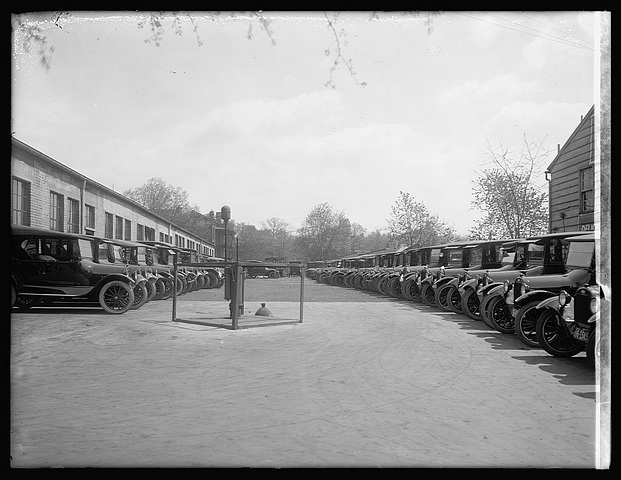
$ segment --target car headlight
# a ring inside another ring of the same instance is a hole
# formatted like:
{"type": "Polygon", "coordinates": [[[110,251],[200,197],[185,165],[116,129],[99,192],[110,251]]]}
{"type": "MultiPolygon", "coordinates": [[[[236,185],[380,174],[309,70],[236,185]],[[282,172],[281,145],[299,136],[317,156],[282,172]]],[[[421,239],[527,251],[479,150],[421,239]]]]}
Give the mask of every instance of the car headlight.
{"type": "Polygon", "coordinates": [[[518,278],[515,282],[515,297],[517,298],[525,294],[527,290],[527,286],[522,282],[524,281],[518,278]]]}
{"type": "Polygon", "coordinates": [[[511,283],[507,280],[505,280],[504,283],[504,291],[505,293],[509,291],[511,287],[511,283]]]}
{"type": "Polygon", "coordinates": [[[594,314],[598,312],[599,310],[599,305],[600,301],[599,297],[592,297],[590,303],[590,308],[591,314],[594,314]]]}
{"type": "Polygon", "coordinates": [[[559,306],[562,307],[566,306],[571,300],[571,297],[566,291],[562,290],[559,294],[558,298],[559,306]]]}

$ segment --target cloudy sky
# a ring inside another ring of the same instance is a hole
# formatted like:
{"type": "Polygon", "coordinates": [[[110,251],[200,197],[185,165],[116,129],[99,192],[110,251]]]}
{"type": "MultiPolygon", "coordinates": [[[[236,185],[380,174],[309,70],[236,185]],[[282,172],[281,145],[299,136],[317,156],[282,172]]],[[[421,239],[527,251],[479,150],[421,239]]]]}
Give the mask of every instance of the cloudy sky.
{"type": "Polygon", "coordinates": [[[543,171],[596,100],[595,64],[597,55],[594,12],[508,12],[464,11],[435,15],[430,24],[416,15],[384,14],[375,19],[370,12],[340,13],[336,25],[343,57],[352,61],[354,75],[342,63],[333,76],[334,88],[326,86],[337,45],[323,12],[267,12],[275,45],[252,16],[210,15],[206,12],[191,12],[198,33],[187,18],[182,19],[183,34],[176,36],[171,20],[164,21],[164,36],[159,46],[147,41],[151,32],[138,26],[145,13],[115,12],[73,12],[56,27],[48,11],[27,16],[40,26],[54,50],[49,71],[40,65],[38,51],[27,52],[14,34],[11,97],[12,132],[16,138],[94,180],[119,192],[142,185],[155,176],[188,192],[190,203],[205,213],[230,205],[233,220],[260,226],[267,218],[280,217],[297,230],[314,206],[326,202],[369,231],[384,228],[400,192],[407,192],[459,233],[466,234],[480,213],[471,208],[472,183],[486,167],[488,146],[505,146],[519,159],[524,140],[543,146],[549,153],[539,178],[546,189],[543,171]]]}

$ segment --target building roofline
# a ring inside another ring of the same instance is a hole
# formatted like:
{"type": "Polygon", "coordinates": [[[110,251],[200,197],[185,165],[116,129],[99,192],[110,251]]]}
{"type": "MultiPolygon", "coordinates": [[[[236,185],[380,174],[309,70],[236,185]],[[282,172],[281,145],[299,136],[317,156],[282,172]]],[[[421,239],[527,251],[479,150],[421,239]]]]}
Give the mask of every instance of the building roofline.
{"type": "Polygon", "coordinates": [[[566,141],[553,160],[548,166],[546,170],[549,171],[565,152],[566,149],[571,142],[588,119],[594,115],[594,104],[582,118],[580,122],[576,127],[573,132],[566,141]]]}
{"type": "Polygon", "coordinates": [[[147,208],[137,202],[102,184],[91,179],[40,151],[11,135],[12,143],[16,144],[21,148],[43,159],[58,168],[81,180],[93,185],[111,195],[124,201],[130,203],[149,215],[155,217],[165,223],[175,227],[178,230],[184,232],[197,238],[201,238],[202,242],[209,245],[215,246],[215,244],[207,241],[199,236],[161,216],[152,212],[147,208]]]}

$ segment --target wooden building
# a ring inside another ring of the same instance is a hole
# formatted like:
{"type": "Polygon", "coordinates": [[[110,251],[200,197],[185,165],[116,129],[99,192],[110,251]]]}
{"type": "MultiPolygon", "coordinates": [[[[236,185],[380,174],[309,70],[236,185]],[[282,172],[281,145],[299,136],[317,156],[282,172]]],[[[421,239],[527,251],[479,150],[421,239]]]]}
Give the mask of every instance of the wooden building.
{"type": "Polygon", "coordinates": [[[594,113],[594,107],[591,107],[567,141],[558,151],[556,156],[545,172],[549,185],[549,232],[578,231],[589,231],[594,230],[595,223],[596,193],[595,179],[598,174],[595,158],[595,133],[598,127],[594,113]]]}

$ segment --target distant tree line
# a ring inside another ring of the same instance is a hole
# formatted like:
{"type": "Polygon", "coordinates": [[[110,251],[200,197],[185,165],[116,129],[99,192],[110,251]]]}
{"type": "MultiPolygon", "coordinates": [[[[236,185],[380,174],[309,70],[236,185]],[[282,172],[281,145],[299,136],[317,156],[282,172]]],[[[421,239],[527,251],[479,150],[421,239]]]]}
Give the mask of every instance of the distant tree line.
{"type": "MultiPolygon", "coordinates": [[[[468,235],[460,237],[455,230],[429,211],[424,203],[416,200],[410,193],[401,190],[391,209],[386,228],[369,232],[361,225],[350,221],[343,211],[337,211],[327,203],[318,204],[308,214],[300,227],[296,230],[287,221],[277,217],[267,218],[259,227],[241,222],[230,222],[228,226],[233,232],[235,255],[241,260],[265,260],[269,258],[284,261],[332,260],[358,254],[368,253],[387,248],[420,247],[460,240],[519,238],[548,232],[547,192],[545,186],[538,184],[535,174],[548,153],[541,146],[528,143],[525,139],[521,155],[517,158],[501,145],[496,149],[489,147],[487,166],[474,181],[472,207],[483,213],[482,219],[476,220],[468,235]]],[[[219,217],[212,211],[206,215],[201,213],[199,207],[190,205],[187,192],[181,188],[169,185],[160,178],[151,178],[145,185],[125,191],[124,195],[183,228],[203,238],[213,241],[214,226],[219,225],[219,217]]]]}

